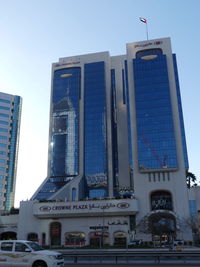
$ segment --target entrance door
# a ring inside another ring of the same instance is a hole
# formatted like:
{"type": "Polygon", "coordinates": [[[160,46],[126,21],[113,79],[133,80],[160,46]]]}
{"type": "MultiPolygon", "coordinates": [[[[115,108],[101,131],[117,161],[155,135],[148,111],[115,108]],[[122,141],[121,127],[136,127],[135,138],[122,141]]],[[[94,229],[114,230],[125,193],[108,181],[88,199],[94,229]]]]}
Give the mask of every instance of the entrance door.
{"type": "Polygon", "coordinates": [[[61,223],[57,222],[54,222],[50,224],[50,234],[51,246],[60,246],[61,244],[61,223]]]}

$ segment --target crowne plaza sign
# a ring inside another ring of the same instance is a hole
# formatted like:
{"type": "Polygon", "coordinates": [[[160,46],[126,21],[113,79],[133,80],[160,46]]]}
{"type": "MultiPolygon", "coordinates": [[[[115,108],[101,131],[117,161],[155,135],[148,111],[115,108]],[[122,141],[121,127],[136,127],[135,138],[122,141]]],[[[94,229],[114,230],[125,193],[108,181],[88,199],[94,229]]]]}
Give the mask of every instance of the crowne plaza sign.
{"type": "Polygon", "coordinates": [[[91,216],[95,213],[101,214],[120,213],[127,214],[131,213],[132,214],[136,212],[137,212],[137,200],[133,199],[124,199],[116,200],[112,199],[110,200],[88,201],[80,201],[68,202],[70,201],[62,202],[50,202],[34,203],[33,208],[33,214],[36,216],[43,217],[47,217],[57,215],[65,217],[66,216],[71,216],[91,214],[91,216]]]}

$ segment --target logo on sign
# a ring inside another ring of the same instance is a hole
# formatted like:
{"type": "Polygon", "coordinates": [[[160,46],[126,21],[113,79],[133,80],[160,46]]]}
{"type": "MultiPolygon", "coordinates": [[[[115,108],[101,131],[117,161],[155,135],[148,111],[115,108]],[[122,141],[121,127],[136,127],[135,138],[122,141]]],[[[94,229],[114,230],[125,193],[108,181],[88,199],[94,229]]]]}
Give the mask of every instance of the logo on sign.
{"type": "Polygon", "coordinates": [[[51,207],[49,206],[43,206],[39,208],[41,212],[42,211],[47,212],[51,210],[51,207]]]}
{"type": "Polygon", "coordinates": [[[121,209],[125,209],[129,207],[131,205],[129,203],[123,202],[121,203],[119,203],[118,202],[117,207],[121,209]]]}

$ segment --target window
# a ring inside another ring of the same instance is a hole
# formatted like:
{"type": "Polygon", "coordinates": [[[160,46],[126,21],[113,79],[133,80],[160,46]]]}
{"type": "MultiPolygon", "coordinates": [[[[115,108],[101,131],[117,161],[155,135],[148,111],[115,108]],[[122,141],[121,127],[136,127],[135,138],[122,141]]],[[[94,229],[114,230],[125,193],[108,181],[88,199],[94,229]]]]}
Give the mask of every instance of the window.
{"type": "Polygon", "coordinates": [[[0,143],[0,147],[7,147],[7,144],[0,143]]]}
{"type": "Polygon", "coordinates": [[[4,159],[0,159],[0,163],[5,163],[7,161],[4,159]]]}
{"type": "Polygon", "coordinates": [[[9,107],[1,106],[0,105],[0,110],[10,110],[10,108],[9,107]]]}
{"type": "Polygon", "coordinates": [[[0,132],[8,132],[8,129],[4,128],[0,128],[0,132]]]}
{"type": "Polygon", "coordinates": [[[66,233],[65,234],[65,245],[84,245],[85,243],[85,233],[81,232],[68,232],[66,233]]]}
{"type": "Polygon", "coordinates": [[[162,55],[162,50],[158,48],[154,49],[147,49],[139,51],[136,53],[136,58],[140,58],[144,56],[153,55],[162,55]]]}
{"type": "Polygon", "coordinates": [[[0,112],[0,116],[3,117],[7,117],[8,119],[9,115],[10,114],[1,113],[0,112]]]}
{"type": "Polygon", "coordinates": [[[3,103],[11,103],[11,101],[6,99],[0,99],[0,102],[3,103]]]}
{"type": "Polygon", "coordinates": [[[77,192],[76,188],[72,188],[72,201],[75,201],[76,199],[76,192],[77,192]]]}
{"type": "Polygon", "coordinates": [[[9,122],[1,120],[0,119],[0,124],[4,125],[8,125],[9,123],[9,122]]]}
{"type": "Polygon", "coordinates": [[[0,139],[7,140],[7,136],[4,136],[0,135],[0,139]]]}
{"type": "Polygon", "coordinates": [[[172,204],[172,197],[170,192],[164,191],[156,191],[151,194],[151,209],[154,210],[171,210],[173,209],[172,204]]]}
{"type": "Polygon", "coordinates": [[[15,247],[15,251],[18,252],[25,252],[25,251],[28,247],[24,244],[20,242],[16,242],[15,247]]]}
{"type": "Polygon", "coordinates": [[[1,250],[6,251],[12,251],[13,243],[14,242],[3,242],[1,245],[1,250]]]}

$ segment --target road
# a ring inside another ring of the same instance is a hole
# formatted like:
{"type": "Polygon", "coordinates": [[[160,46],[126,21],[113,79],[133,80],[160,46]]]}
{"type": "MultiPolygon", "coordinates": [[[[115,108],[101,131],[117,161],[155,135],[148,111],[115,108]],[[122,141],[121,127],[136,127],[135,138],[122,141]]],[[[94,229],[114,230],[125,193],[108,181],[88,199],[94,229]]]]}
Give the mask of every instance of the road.
{"type": "Polygon", "coordinates": [[[148,267],[152,266],[156,267],[154,266],[170,267],[182,267],[180,266],[189,267],[195,267],[199,266],[199,264],[193,265],[188,264],[186,265],[181,264],[177,265],[165,265],[157,264],[141,265],[136,265],[128,264],[130,265],[122,264],[123,265],[109,264],[110,265],[106,264],[93,264],[95,265],[87,264],[77,264],[75,265],[65,264],[65,267],[94,267],[102,266],[107,267],[127,267],[125,266],[132,267],[148,267]]]}

